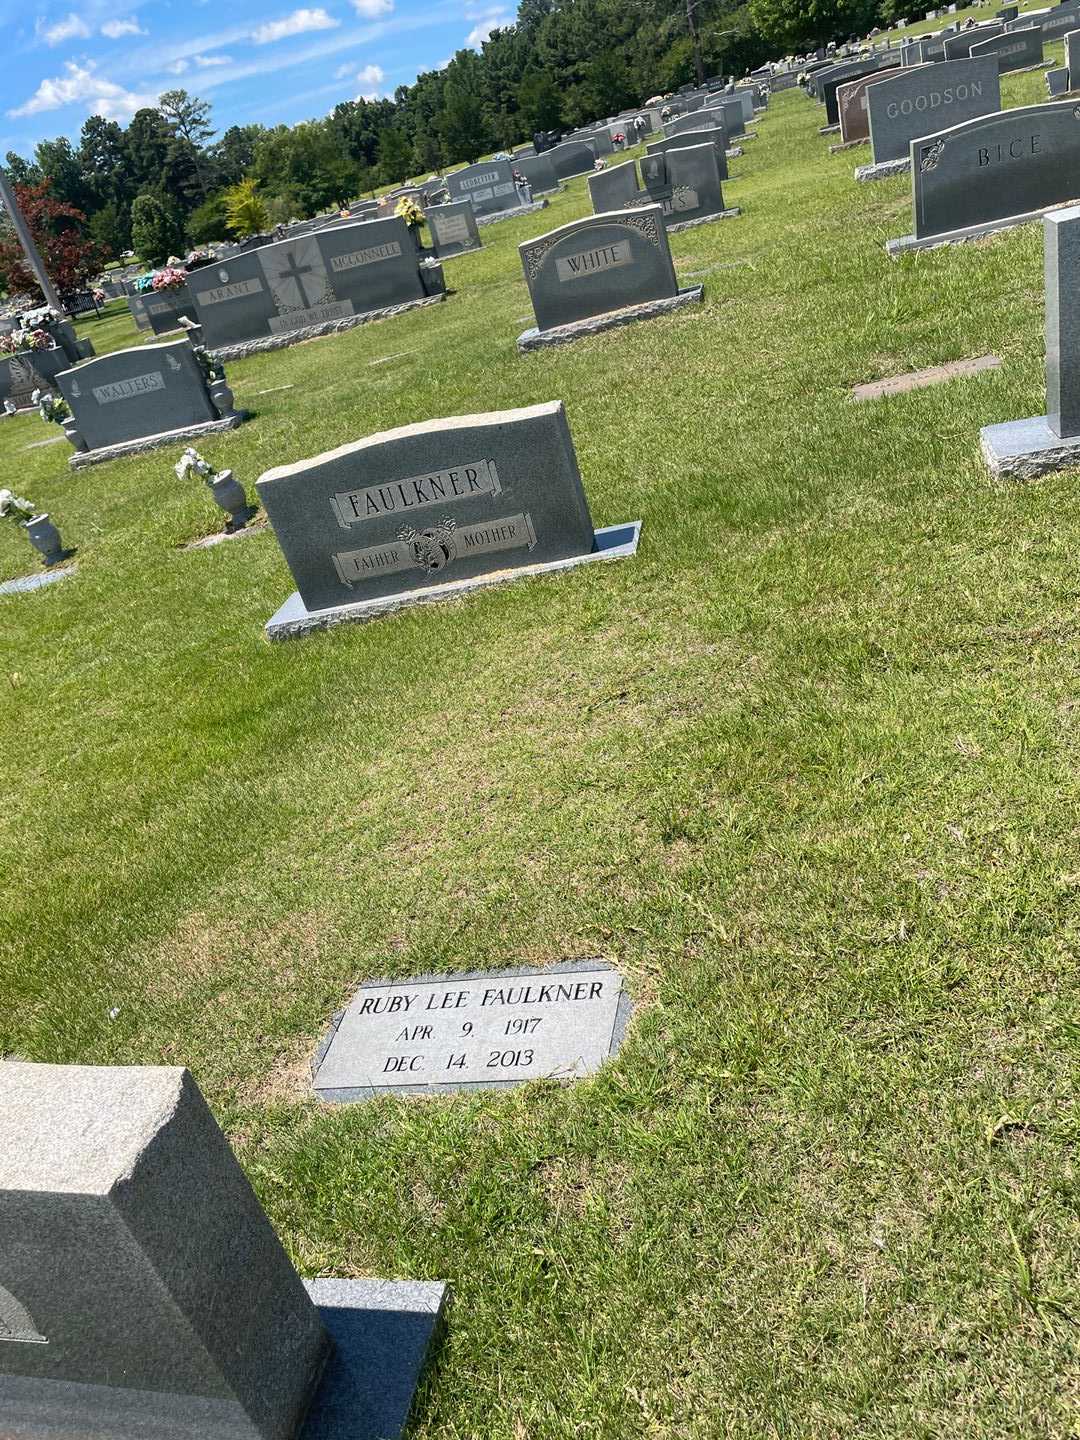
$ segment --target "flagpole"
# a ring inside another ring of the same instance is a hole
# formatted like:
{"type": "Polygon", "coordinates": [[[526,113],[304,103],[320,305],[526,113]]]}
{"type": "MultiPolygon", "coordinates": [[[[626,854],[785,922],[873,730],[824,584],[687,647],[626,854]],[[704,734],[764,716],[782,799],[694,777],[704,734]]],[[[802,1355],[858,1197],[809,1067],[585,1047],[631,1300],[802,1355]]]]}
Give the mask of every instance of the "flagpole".
{"type": "Polygon", "coordinates": [[[46,270],[29,228],[16,200],[13,189],[2,166],[0,166],[0,200],[6,210],[28,262],[43,292],[48,305],[62,316],[65,312],[57,292],[46,270]]]}

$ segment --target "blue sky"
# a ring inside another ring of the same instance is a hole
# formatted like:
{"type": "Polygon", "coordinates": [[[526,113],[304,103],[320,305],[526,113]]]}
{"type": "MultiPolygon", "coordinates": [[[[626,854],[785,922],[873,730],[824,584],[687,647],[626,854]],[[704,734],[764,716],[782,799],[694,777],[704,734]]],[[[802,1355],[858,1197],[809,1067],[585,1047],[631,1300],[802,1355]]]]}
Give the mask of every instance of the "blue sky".
{"type": "Polygon", "coordinates": [[[516,0],[304,0],[298,5],[287,0],[59,0],[49,7],[37,0],[0,0],[0,32],[7,42],[0,96],[0,157],[14,149],[29,158],[37,141],[66,134],[75,142],[86,117],[94,112],[125,123],[140,106],[152,105],[163,90],[181,87],[213,103],[213,121],[219,132],[236,123],[287,124],[326,114],[340,100],[387,94],[422,71],[437,68],[467,44],[478,47],[493,26],[511,22],[516,0]]]}

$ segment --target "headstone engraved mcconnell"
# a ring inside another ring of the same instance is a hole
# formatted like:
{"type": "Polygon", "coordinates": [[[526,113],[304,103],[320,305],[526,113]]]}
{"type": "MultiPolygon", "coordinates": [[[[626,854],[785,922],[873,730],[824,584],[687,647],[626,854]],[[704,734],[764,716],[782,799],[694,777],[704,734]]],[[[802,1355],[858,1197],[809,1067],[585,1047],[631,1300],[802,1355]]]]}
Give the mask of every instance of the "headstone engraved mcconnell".
{"type": "Polygon", "coordinates": [[[365,1100],[387,1092],[440,1094],[461,1089],[510,1088],[531,1079],[573,1080],[594,1073],[620,1046],[631,1007],[619,972],[600,961],[580,961],[544,969],[462,974],[363,985],[336,1021],[315,1062],[314,1089],[322,1099],[339,1102],[365,1100]]]}
{"type": "Polygon", "coordinates": [[[1001,109],[999,73],[994,59],[984,58],[942,62],[911,67],[876,81],[866,94],[873,164],[855,170],[857,180],[868,180],[909,169],[912,139],[1001,109]]]}
{"type": "Polygon", "coordinates": [[[179,1068],[62,1066],[0,1061],[0,1434],[25,1440],[92,1436],[99,1440],[370,1440],[399,1436],[408,1402],[379,1414],[384,1389],[410,1399],[445,1291],[442,1285],[391,1285],[401,1296],[401,1309],[429,1311],[413,1348],[387,1352],[386,1282],[301,1281],[190,1074],[179,1068]],[[382,1338],[386,1376],[370,1366],[382,1338]],[[367,1365],[366,1394],[349,1380],[367,1365]]]}
{"type": "Polygon", "coordinates": [[[983,427],[980,438],[981,452],[992,475],[1024,479],[1080,463],[1080,206],[1051,211],[1044,218],[1045,335],[1046,347],[1046,415],[983,427]]]}
{"type": "Polygon", "coordinates": [[[1075,199],[1080,192],[1080,106],[1071,100],[1021,107],[978,118],[911,142],[914,214],[914,234],[886,243],[889,254],[972,238],[999,229],[1040,218],[1046,209],[1075,199]]]}
{"type": "Polygon", "coordinates": [[[209,380],[198,356],[186,339],[112,352],[56,375],[56,384],[72,412],[72,421],[65,424],[65,432],[77,449],[69,461],[73,469],[125,454],[172,444],[179,440],[236,428],[247,416],[232,407],[232,393],[224,381],[209,380]]]}
{"type": "Polygon", "coordinates": [[[401,217],[348,223],[251,249],[234,258],[193,272],[187,281],[197,308],[202,342],[224,360],[284,345],[446,298],[442,273],[436,262],[422,262],[416,242],[401,217]]]}
{"type": "Polygon", "coordinates": [[[409,604],[446,598],[485,585],[635,553],[639,526],[635,523],[594,531],[563,406],[553,402],[515,410],[432,421],[381,433],[299,463],[266,472],[257,483],[257,490],[299,590],[266,625],[269,638],[282,638],[352,620],[366,620],[409,604]]]}

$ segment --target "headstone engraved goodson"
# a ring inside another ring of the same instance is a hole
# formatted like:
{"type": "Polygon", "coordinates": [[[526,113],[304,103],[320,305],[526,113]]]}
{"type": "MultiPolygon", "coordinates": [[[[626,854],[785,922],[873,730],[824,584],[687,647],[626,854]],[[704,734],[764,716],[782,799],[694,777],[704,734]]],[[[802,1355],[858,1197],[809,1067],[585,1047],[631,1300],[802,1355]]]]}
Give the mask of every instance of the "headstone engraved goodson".
{"type": "Polygon", "coordinates": [[[316,1060],[315,1092],[326,1099],[340,1101],[367,1099],[386,1091],[438,1093],[460,1089],[507,1088],[531,1079],[576,1079],[594,1072],[619,1047],[630,1009],[619,972],[604,963],[582,961],[541,970],[521,970],[487,974],[463,974],[363,985],[335,1026],[316,1060]]]}
{"type": "Polygon", "coordinates": [[[1075,198],[1080,192],[1080,104],[1067,100],[1017,108],[972,120],[911,142],[915,228],[913,236],[888,243],[893,254],[916,243],[957,232],[998,228],[1075,198]]]}
{"type": "Polygon", "coordinates": [[[874,82],[867,94],[870,139],[874,163],[909,158],[911,141],[922,135],[987,114],[998,112],[1001,107],[999,74],[995,59],[986,58],[949,61],[910,67],[874,82]]]}

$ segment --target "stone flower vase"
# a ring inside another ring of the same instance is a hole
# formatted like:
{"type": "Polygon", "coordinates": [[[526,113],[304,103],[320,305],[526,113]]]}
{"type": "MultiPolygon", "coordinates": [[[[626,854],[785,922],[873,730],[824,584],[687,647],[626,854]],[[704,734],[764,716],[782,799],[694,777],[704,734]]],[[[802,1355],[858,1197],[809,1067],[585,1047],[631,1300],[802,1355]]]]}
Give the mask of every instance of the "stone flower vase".
{"type": "Polygon", "coordinates": [[[48,568],[58,563],[64,557],[60,533],[52,523],[47,512],[33,516],[24,525],[30,542],[42,556],[44,566],[48,568]]]}
{"type": "Polygon", "coordinates": [[[234,477],[231,469],[225,469],[206,481],[210,489],[216,504],[230,516],[225,527],[230,531],[240,530],[254,514],[254,508],[249,505],[244,488],[234,477]]]}
{"type": "Polygon", "coordinates": [[[209,390],[211,401],[222,419],[230,418],[236,413],[234,409],[234,396],[224,377],[225,376],[209,381],[209,390]]]}

